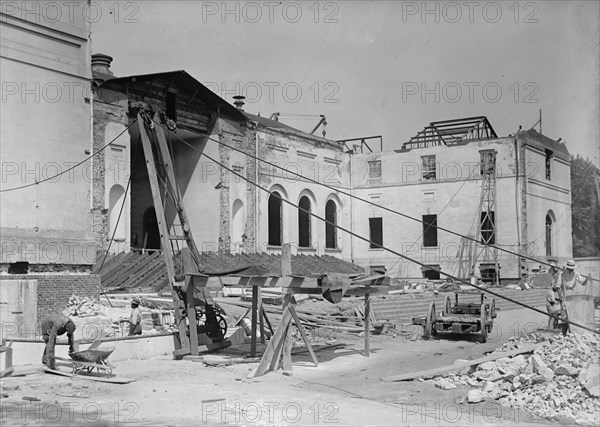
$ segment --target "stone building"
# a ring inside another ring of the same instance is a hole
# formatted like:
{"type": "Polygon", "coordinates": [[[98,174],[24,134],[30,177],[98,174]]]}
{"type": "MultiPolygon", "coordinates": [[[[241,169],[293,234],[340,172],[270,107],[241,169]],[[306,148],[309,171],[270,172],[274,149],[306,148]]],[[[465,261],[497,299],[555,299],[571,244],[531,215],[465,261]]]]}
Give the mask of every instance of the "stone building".
{"type": "MultiPolygon", "coordinates": [[[[168,134],[176,173],[196,243],[202,252],[265,252],[279,255],[282,243],[291,243],[293,254],[331,255],[373,270],[386,270],[393,276],[403,278],[439,278],[438,270],[463,277],[475,275],[488,280],[517,281],[540,266],[517,255],[543,260],[571,257],[570,158],[566,146],[531,129],[499,138],[485,116],[433,123],[398,150],[363,153],[359,148],[298,130],[279,121],[247,113],[239,99],[235,108],[183,71],[115,78],[107,68],[109,57],[94,55],[94,138],[95,150],[99,150],[134,120],[129,108],[141,100],[177,122],[177,131],[168,134]],[[478,242],[483,235],[486,241],[513,253],[486,250],[484,246],[443,230],[469,236],[478,242]],[[383,249],[393,249],[429,266],[423,268],[383,249]],[[493,171],[493,191],[481,192],[489,172],[493,171]],[[333,224],[369,239],[370,243],[338,229],[333,224]],[[492,158],[491,168],[483,162],[492,158]]],[[[136,124],[105,152],[104,165],[97,163],[94,197],[94,223],[98,245],[105,250],[112,237],[111,252],[130,248],[159,249],[160,241],[143,154],[139,146],[139,132],[136,124]],[[127,165],[131,164],[131,184],[127,165]],[[115,225],[121,211],[119,226],[115,225]]]]}
{"type": "MultiPolygon", "coordinates": [[[[22,325],[34,333],[36,313],[42,315],[53,311],[53,307],[66,302],[73,292],[98,296],[100,277],[89,274],[95,261],[95,243],[90,212],[92,183],[91,161],[87,161],[92,150],[91,130],[92,120],[90,81],[90,22],[85,17],[84,11],[90,1],[56,2],[0,2],[0,23],[2,103],[0,110],[0,129],[2,178],[0,185],[0,300],[14,308],[0,310],[3,324],[22,325]]],[[[18,335],[24,331],[11,331],[18,335]]]]}

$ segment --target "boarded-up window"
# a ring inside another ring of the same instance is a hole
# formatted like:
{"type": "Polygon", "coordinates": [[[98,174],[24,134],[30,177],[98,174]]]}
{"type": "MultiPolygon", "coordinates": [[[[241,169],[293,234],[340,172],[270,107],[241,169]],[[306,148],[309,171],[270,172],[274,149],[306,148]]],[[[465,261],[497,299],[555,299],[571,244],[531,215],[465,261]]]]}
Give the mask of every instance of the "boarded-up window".
{"type": "Polygon", "coordinates": [[[282,203],[280,194],[278,192],[274,192],[269,196],[268,203],[268,244],[274,246],[281,246],[282,242],[282,203]]]}
{"type": "Polygon", "coordinates": [[[436,180],[436,166],[435,161],[436,163],[435,155],[428,156],[421,156],[422,162],[422,177],[424,181],[436,180]]]}
{"type": "Polygon", "coordinates": [[[326,205],[325,214],[326,223],[325,226],[326,244],[326,248],[333,249],[337,248],[337,208],[336,204],[333,200],[329,200],[326,205]]]}
{"type": "Polygon", "coordinates": [[[311,214],[310,216],[311,206],[310,200],[307,196],[303,196],[299,201],[298,218],[298,243],[299,247],[311,247],[311,214]]]}
{"type": "Polygon", "coordinates": [[[438,243],[437,230],[437,215],[422,215],[423,225],[423,247],[437,247],[438,243]]]}
{"type": "Polygon", "coordinates": [[[381,182],[382,173],[381,168],[381,162],[382,161],[379,160],[375,161],[370,161],[368,162],[369,174],[369,182],[372,183],[377,183],[381,182]]]}
{"type": "Polygon", "coordinates": [[[382,218],[369,218],[370,234],[370,248],[381,248],[383,244],[383,237],[382,218]]]}

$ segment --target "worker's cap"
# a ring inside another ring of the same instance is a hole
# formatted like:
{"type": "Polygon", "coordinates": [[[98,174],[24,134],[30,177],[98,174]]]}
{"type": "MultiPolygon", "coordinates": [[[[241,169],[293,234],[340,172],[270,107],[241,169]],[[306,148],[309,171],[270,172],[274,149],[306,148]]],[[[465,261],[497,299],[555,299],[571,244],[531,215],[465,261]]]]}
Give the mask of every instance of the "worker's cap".
{"type": "Polygon", "coordinates": [[[576,268],[576,264],[574,260],[569,260],[566,264],[566,268],[571,270],[576,268]]]}
{"type": "Polygon", "coordinates": [[[557,267],[555,263],[553,261],[550,265],[550,268],[552,268],[556,269],[557,267]]]}
{"type": "Polygon", "coordinates": [[[68,334],[73,334],[76,328],[76,325],[71,321],[70,321],[66,323],[65,328],[68,334]]]}
{"type": "Polygon", "coordinates": [[[132,300],[132,304],[138,305],[139,307],[140,303],[140,299],[138,298],[133,298],[132,300]]]}

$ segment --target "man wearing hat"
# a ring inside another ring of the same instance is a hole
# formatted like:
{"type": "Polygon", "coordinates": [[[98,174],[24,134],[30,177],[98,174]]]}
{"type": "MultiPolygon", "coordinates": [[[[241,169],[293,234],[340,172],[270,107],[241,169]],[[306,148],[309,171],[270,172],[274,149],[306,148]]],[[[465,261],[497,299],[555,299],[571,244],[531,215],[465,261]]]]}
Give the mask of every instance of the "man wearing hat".
{"type": "MultiPolygon", "coordinates": [[[[565,299],[567,310],[569,320],[579,324],[593,326],[594,322],[594,303],[592,295],[590,295],[586,286],[589,276],[585,277],[581,275],[575,270],[576,264],[574,260],[569,260],[561,274],[561,284],[565,293],[565,299]]],[[[571,332],[586,332],[577,327],[570,326],[571,332]]]]}
{"type": "Polygon", "coordinates": [[[130,322],[129,329],[129,336],[137,335],[141,335],[142,331],[141,324],[142,317],[140,307],[139,309],[140,301],[138,298],[134,298],[131,303],[132,310],[129,321],[130,322]]]}
{"type": "Polygon", "coordinates": [[[74,353],[74,341],[73,337],[76,326],[72,320],[68,317],[59,313],[45,317],[41,324],[42,335],[46,344],[41,362],[53,370],[55,369],[55,346],[57,336],[67,333],[67,335],[69,346],[69,354],[74,353]]]}

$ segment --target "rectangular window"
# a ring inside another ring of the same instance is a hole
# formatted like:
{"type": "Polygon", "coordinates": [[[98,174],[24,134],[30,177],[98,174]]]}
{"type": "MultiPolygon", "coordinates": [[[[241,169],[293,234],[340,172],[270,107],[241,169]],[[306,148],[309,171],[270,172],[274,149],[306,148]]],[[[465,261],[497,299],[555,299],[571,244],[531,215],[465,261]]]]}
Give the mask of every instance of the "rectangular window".
{"type": "Polygon", "coordinates": [[[422,215],[423,225],[423,247],[438,247],[437,230],[437,215],[422,215]]]}
{"type": "Polygon", "coordinates": [[[481,244],[495,244],[495,214],[494,210],[489,212],[481,212],[481,244]]]}
{"type": "Polygon", "coordinates": [[[379,160],[375,161],[370,161],[368,162],[369,174],[369,182],[372,183],[376,183],[381,182],[382,173],[381,170],[381,162],[382,161],[379,160]]]}
{"type": "Polygon", "coordinates": [[[435,155],[431,155],[427,156],[421,156],[422,162],[422,177],[423,181],[427,181],[436,180],[436,162],[435,155]]]}
{"type": "Polygon", "coordinates": [[[369,218],[370,236],[370,248],[381,248],[383,244],[383,235],[382,222],[382,218],[369,218]]]}
{"type": "Polygon", "coordinates": [[[545,149],[545,172],[546,180],[551,180],[551,167],[553,151],[545,149]]]}

